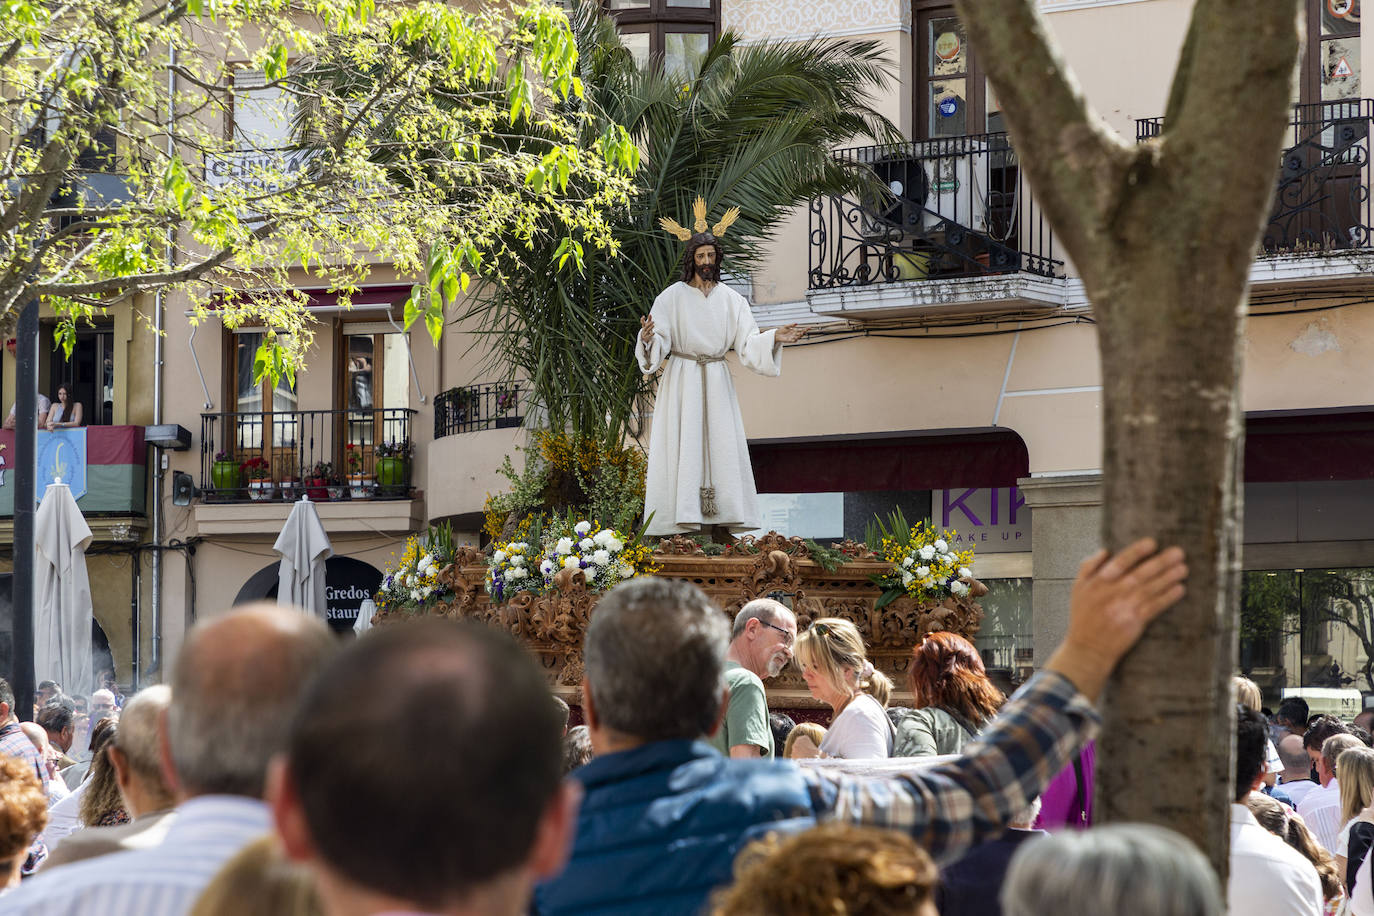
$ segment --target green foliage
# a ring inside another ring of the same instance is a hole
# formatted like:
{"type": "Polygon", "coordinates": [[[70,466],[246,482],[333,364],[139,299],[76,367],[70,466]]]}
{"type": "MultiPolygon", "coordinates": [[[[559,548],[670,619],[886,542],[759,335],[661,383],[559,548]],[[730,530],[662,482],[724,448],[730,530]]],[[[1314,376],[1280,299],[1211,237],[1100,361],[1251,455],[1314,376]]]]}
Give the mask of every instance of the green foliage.
{"type": "Polygon", "coordinates": [[[536,0],[471,13],[445,3],[378,4],[369,0],[198,0],[151,6],[138,0],[70,0],[61,4],[0,0],[1,136],[11,139],[0,185],[0,225],[7,227],[0,253],[0,330],[14,321],[16,304],[38,295],[57,308],[64,341],[78,322],[147,290],[184,289],[199,322],[212,316],[230,327],[259,323],[269,330],[254,369],[276,380],[298,368],[313,336],[300,285],[331,287],[345,306],[377,262],[423,279],[406,311],[438,341],[448,309],[477,276],[495,283],[532,248],[567,241],[585,253],[614,247],[605,213],[627,206],[636,152],[628,132],[607,121],[587,137],[577,45],[563,11],[536,0]],[[255,71],[296,105],[290,149],[256,149],[249,138],[226,136],[224,116],[246,92],[235,80],[255,71]],[[88,175],[93,157],[113,179],[93,184],[88,175]],[[168,97],[169,66],[175,78],[175,96],[168,97]]]}
{"type": "MultiPolygon", "coordinates": [[[[507,539],[514,526],[534,517],[545,527],[556,522],[585,519],[622,531],[634,531],[644,503],[645,457],[637,446],[606,445],[598,439],[577,439],[547,430],[535,432],[533,445],[521,448],[526,457],[524,471],[516,472],[508,456],[500,471],[511,483],[511,490],[488,497],[484,530],[490,537],[507,539]]],[[[641,533],[647,521],[639,525],[641,533]]]]}
{"type": "Polygon", "coordinates": [[[425,542],[430,553],[439,557],[443,565],[451,563],[456,553],[457,546],[454,537],[451,523],[444,522],[437,525],[433,525],[428,528],[425,537],[425,542]]]}
{"type": "MultiPolygon", "coordinates": [[[[734,34],[723,34],[690,79],[637,68],[609,19],[591,2],[582,2],[572,12],[582,96],[567,98],[552,108],[581,119],[581,142],[606,150],[607,160],[634,174],[632,207],[606,211],[611,245],[589,247],[567,233],[544,232],[533,245],[517,250],[519,265],[502,271],[504,282],[478,288],[464,316],[473,321],[493,375],[526,378],[551,427],[615,444],[640,434],[639,421],[654,383],[638,370],[633,351],[640,320],[659,293],[677,279],[682,245],[658,226],[660,216],[683,220],[697,194],[704,196],[715,219],[730,205],[742,210],[727,239],[727,270],[741,276],[759,265],[777,224],[814,195],[869,187],[870,171],[832,159],[830,148],[866,135],[885,143],[897,137],[895,128],[868,104],[888,82],[888,65],[877,42],[820,40],[742,45],[734,34]]],[[[545,180],[565,180],[558,159],[545,168],[545,180]]],[[[567,178],[569,194],[581,180],[574,170],[567,178]]]]}
{"type": "Polygon", "coordinates": [[[830,547],[825,547],[812,539],[808,538],[803,541],[809,552],[812,560],[816,562],[825,572],[833,572],[849,560],[850,558],[840,551],[830,547]]]}
{"type": "Polygon", "coordinates": [[[905,518],[903,511],[899,508],[892,509],[886,520],[880,516],[875,516],[865,527],[865,543],[870,551],[881,551],[884,541],[890,541],[901,547],[908,547],[912,527],[905,518]]]}
{"type": "Polygon", "coordinates": [[[727,545],[721,544],[714,541],[707,535],[694,535],[689,538],[698,545],[706,556],[719,556],[723,554],[727,545]]]}

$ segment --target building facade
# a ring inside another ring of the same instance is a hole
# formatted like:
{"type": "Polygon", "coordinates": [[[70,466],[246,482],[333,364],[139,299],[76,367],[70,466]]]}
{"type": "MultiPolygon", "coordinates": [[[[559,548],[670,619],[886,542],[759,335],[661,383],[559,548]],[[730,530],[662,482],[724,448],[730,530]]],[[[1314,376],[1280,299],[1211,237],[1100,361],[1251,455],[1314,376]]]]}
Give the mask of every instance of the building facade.
{"type": "MultiPolygon", "coordinates": [[[[856,145],[834,153],[871,166],[892,191],[880,200],[818,199],[792,214],[761,271],[740,279],[761,328],[800,321],[813,332],[784,355],[780,380],[734,372],[768,527],[816,538],[862,537],[867,520],[894,507],[955,529],[978,549],[976,573],[992,587],[979,644],[989,665],[1014,683],[1045,658],[1064,632],[1071,577],[1099,539],[1102,375],[1090,302],[1034,200],[977,59],[949,5],[935,0],[851,0],[805,5],[788,0],[618,0],[610,5],[634,54],[684,72],[725,29],[751,42],[829,36],[874,39],[887,51],[895,77],[876,104],[910,139],[898,148],[856,145]]],[[[153,512],[162,512],[158,597],[153,602],[145,550],[142,582],[96,608],[122,676],[137,655],[148,678],[154,637],[168,658],[192,621],[273,590],[274,542],[295,496],[312,492],[341,563],[330,596],[338,627],[347,627],[367,581],[427,522],[451,520],[460,540],[477,540],[484,497],[505,485],[497,469],[523,440],[519,386],[498,385],[471,336],[450,327],[439,347],[402,327],[400,307],[412,282],[380,265],[349,311],[301,276],[319,324],[306,371],[274,388],[252,382],[250,357],[261,329],[191,325],[175,296],[166,302],[162,418],[193,433],[190,450],[148,452],[145,482],[162,474],[164,497],[127,517],[146,545],[153,512]],[[351,452],[370,483],[333,489],[305,476],[321,461],[343,475],[351,452]],[[410,442],[410,459],[383,474],[378,446],[410,442]],[[252,461],[271,485],[254,488],[240,467],[252,461]],[[176,495],[176,474],[187,474],[199,493],[176,495]]],[[[1337,686],[1371,691],[1367,669],[1374,654],[1374,607],[1374,262],[1369,130],[1374,110],[1361,84],[1360,0],[1309,0],[1307,46],[1286,154],[1274,173],[1279,195],[1253,272],[1243,392],[1247,429],[1242,667],[1274,698],[1284,688],[1337,686]]],[[[1192,4],[1184,0],[1041,0],[1049,24],[1097,113],[1128,143],[1157,133],[1192,4]]],[[[150,423],[151,344],[115,322],[115,380],[129,399],[109,417],[150,423]]],[[[281,98],[246,101],[234,126],[256,148],[267,146],[282,121],[281,98]]],[[[4,354],[4,407],[12,401],[12,360],[4,354]]]]}

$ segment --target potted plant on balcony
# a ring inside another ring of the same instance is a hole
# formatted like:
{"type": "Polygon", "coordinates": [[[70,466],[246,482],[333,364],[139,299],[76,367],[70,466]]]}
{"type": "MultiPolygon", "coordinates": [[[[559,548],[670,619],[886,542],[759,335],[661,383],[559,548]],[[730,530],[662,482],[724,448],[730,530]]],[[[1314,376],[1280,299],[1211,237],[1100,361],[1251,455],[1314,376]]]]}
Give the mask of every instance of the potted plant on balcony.
{"type": "Polygon", "coordinates": [[[326,478],[327,492],[330,500],[337,501],[345,499],[349,493],[349,489],[345,476],[333,470],[331,464],[331,474],[326,478]]]}
{"type": "Polygon", "coordinates": [[[221,450],[215,454],[211,470],[211,480],[215,491],[229,491],[241,489],[243,485],[243,477],[239,464],[225,451],[221,450]]]}
{"type": "Polygon", "coordinates": [[[283,500],[294,501],[300,497],[302,490],[300,478],[296,469],[289,469],[283,472],[280,482],[280,494],[283,500]]]}
{"type": "Polygon", "coordinates": [[[251,458],[240,464],[240,470],[248,477],[249,498],[255,501],[264,501],[272,498],[275,490],[274,484],[270,477],[270,469],[266,458],[259,456],[251,458]]]}
{"type": "Polygon", "coordinates": [[[514,387],[498,386],[495,391],[495,428],[507,428],[518,427],[522,421],[521,417],[508,415],[518,406],[519,390],[514,387]]]}
{"type": "Polygon", "coordinates": [[[389,495],[404,495],[409,474],[409,464],[413,449],[413,445],[407,437],[398,441],[383,443],[376,447],[376,474],[378,483],[383,492],[389,495]]]}
{"type": "Polygon", "coordinates": [[[373,487],[373,479],[372,475],[364,473],[364,465],[361,449],[354,443],[347,443],[345,447],[345,462],[348,469],[348,482],[352,499],[367,499],[371,498],[373,487]]]}
{"type": "Polygon", "coordinates": [[[330,481],[335,475],[332,462],[320,461],[315,464],[306,475],[304,483],[306,495],[313,501],[324,501],[330,498],[328,486],[330,481]]]}

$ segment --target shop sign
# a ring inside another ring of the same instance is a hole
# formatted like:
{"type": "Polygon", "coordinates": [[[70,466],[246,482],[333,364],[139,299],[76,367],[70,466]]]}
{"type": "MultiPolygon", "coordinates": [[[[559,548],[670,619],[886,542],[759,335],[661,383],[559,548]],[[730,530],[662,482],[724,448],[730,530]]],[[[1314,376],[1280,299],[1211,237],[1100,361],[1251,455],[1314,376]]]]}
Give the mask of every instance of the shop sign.
{"type": "MultiPolygon", "coordinates": [[[[336,556],[326,559],[326,621],[335,632],[351,634],[362,602],[372,596],[380,586],[383,574],[375,566],[351,557],[336,556]]],[[[280,565],[278,561],[261,569],[248,579],[234,600],[235,605],[255,601],[277,601],[280,565]]]]}
{"type": "Polygon", "coordinates": [[[1003,488],[963,488],[938,490],[933,493],[933,518],[940,529],[951,528],[958,532],[954,542],[958,548],[972,547],[979,552],[1023,552],[1031,550],[1030,512],[1017,487],[1003,488]]]}
{"type": "Polygon", "coordinates": [[[327,607],[326,618],[331,627],[337,630],[350,630],[358,615],[361,603],[372,596],[380,586],[382,574],[375,566],[353,558],[336,556],[326,560],[326,591],[327,607]]]}

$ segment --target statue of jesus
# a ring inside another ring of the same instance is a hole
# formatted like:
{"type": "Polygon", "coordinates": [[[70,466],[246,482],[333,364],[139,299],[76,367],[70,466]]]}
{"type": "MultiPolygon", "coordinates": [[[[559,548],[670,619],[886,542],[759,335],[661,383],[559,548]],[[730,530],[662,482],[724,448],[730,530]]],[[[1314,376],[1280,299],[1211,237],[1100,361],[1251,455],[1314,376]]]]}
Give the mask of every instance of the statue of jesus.
{"type": "Polygon", "coordinates": [[[756,491],[743,424],[725,354],[733,348],[743,366],[764,376],[779,376],[782,345],[799,341],[806,333],[795,324],[760,332],[745,298],[720,282],[724,252],[719,239],[739,213],[734,208],[708,232],[705,202],[697,198],[694,233],[667,219],[660,222],[687,244],[680,279],[658,296],[642,325],[635,353],[641,370],[649,374],[666,365],[657,390],[648,455],[645,518],[652,518],[646,533],[661,536],[721,529],[734,534],[760,527],[756,491]]]}

